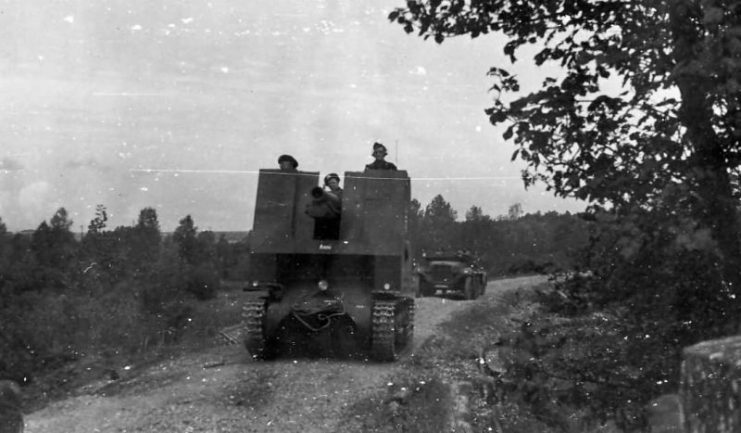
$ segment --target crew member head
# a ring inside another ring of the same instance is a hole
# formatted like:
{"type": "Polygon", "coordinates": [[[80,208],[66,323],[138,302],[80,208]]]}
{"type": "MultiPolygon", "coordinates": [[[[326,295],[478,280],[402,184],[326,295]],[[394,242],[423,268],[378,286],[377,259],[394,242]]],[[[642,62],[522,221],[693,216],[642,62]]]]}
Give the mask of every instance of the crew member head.
{"type": "Polygon", "coordinates": [[[325,186],[329,187],[331,191],[336,191],[340,189],[339,185],[340,181],[339,175],[336,173],[331,173],[326,176],[325,175],[324,182],[325,186]]]}
{"type": "Polygon", "coordinates": [[[376,142],[373,145],[373,151],[372,156],[377,160],[384,160],[386,155],[387,155],[387,149],[382,143],[376,142]]]}
{"type": "Polygon", "coordinates": [[[278,158],[278,163],[281,170],[291,171],[295,171],[299,165],[296,159],[290,155],[284,154],[278,158]]]}

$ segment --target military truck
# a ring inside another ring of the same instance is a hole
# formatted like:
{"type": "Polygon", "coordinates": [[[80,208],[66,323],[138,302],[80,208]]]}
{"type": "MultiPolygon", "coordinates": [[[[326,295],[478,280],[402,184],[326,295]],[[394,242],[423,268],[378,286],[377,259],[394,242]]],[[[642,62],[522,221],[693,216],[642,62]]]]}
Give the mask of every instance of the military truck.
{"type": "Polygon", "coordinates": [[[464,252],[438,252],[430,255],[425,255],[422,266],[418,270],[419,292],[420,296],[451,295],[468,300],[475,299],[484,294],[487,282],[487,273],[479,264],[475,255],[464,252]]]}
{"type": "Polygon", "coordinates": [[[253,228],[250,239],[250,280],[243,312],[245,346],[254,359],[266,359],[285,354],[317,356],[357,356],[392,362],[411,341],[413,336],[415,290],[410,245],[407,239],[407,211],[410,200],[410,181],[406,171],[385,171],[345,172],[342,199],[319,188],[319,172],[287,172],[264,168],[259,173],[253,228]]]}

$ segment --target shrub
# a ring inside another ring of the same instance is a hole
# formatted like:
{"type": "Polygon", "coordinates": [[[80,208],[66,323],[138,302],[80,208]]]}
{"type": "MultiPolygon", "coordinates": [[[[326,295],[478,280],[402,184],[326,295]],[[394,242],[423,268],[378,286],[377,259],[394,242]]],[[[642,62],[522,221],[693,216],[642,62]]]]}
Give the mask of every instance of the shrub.
{"type": "Polygon", "coordinates": [[[202,300],[212,299],[216,296],[217,292],[220,287],[220,279],[218,271],[215,267],[208,264],[201,264],[194,268],[190,271],[187,283],[187,290],[194,295],[197,299],[202,300]]]}
{"type": "Polygon", "coordinates": [[[717,253],[700,242],[687,241],[698,233],[677,236],[679,223],[657,212],[648,212],[628,220],[616,219],[596,224],[585,267],[589,272],[571,274],[555,282],[552,288],[541,290],[536,298],[540,308],[520,316],[517,330],[505,340],[509,355],[507,377],[511,393],[530,406],[533,412],[556,423],[562,422],[559,406],[568,406],[585,410],[584,415],[594,423],[613,418],[622,429],[642,428],[646,422],[644,410],[648,402],[662,394],[676,391],[683,347],[705,339],[716,338],[734,329],[733,295],[720,278],[717,253]]]}

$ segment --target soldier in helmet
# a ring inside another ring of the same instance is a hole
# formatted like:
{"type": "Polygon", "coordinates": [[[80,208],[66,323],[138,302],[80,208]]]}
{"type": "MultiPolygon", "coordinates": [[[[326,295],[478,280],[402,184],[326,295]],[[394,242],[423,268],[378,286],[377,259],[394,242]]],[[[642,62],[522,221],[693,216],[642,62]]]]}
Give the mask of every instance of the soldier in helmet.
{"type": "Polygon", "coordinates": [[[296,172],[299,164],[295,158],[291,155],[283,154],[278,158],[278,162],[279,166],[282,171],[296,172]]]}
{"type": "Polygon", "coordinates": [[[15,382],[8,380],[0,380],[0,433],[22,433],[24,429],[24,422],[21,410],[20,388],[15,382]]]}
{"type": "Polygon", "coordinates": [[[365,166],[365,170],[397,170],[397,167],[392,163],[385,161],[385,158],[387,154],[387,149],[382,143],[376,142],[373,145],[373,151],[372,155],[375,159],[374,162],[365,166]]]}

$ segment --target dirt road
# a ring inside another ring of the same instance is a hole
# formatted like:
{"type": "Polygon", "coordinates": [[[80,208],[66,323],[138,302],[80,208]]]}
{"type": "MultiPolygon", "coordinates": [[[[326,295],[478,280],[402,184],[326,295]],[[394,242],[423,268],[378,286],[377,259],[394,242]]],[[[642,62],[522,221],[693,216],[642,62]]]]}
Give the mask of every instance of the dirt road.
{"type": "MultiPolygon", "coordinates": [[[[210,348],[140,369],[115,381],[103,381],[89,384],[73,396],[26,416],[26,433],[127,432],[292,432],[322,433],[346,431],[338,423],[345,408],[359,399],[386,387],[388,377],[401,368],[399,363],[384,364],[334,360],[284,359],[267,362],[254,362],[240,344],[210,348]]],[[[409,357],[435,332],[435,328],[452,314],[478,301],[462,301],[434,298],[419,298],[416,303],[414,346],[403,355],[409,357]]],[[[504,290],[530,284],[543,279],[536,277],[494,281],[489,283],[485,297],[495,297],[504,290]]]]}

